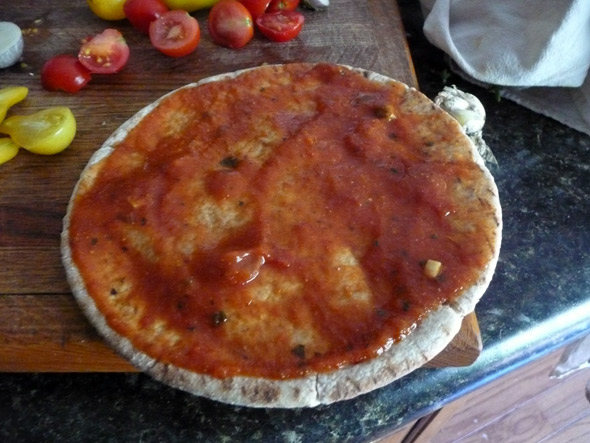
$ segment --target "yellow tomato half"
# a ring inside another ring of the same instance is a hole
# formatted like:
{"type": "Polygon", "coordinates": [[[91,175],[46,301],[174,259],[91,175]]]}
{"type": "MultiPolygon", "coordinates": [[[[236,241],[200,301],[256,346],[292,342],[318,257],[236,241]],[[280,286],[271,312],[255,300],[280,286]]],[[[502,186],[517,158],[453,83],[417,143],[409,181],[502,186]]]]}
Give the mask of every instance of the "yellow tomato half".
{"type": "Polygon", "coordinates": [[[3,121],[9,108],[15,104],[23,100],[27,97],[28,92],[28,88],[20,86],[10,86],[5,88],[0,89],[0,122],[3,121]]]}
{"type": "Polygon", "coordinates": [[[62,151],[68,147],[72,141],[76,133],[76,121],[70,109],[66,107],[52,107],[40,111],[30,115],[24,116],[17,115],[9,117],[0,124],[0,133],[8,134],[14,143],[36,154],[49,155],[55,154],[62,151]]]}
{"type": "Polygon", "coordinates": [[[220,1],[218,0],[164,0],[164,2],[171,10],[180,9],[190,12],[196,11],[197,10],[209,8],[220,1]]]}
{"type": "Polygon", "coordinates": [[[10,160],[16,156],[20,148],[9,138],[5,137],[0,139],[0,165],[10,160]]]}
{"type": "Polygon", "coordinates": [[[103,19],[108,20],[120,20],[126,18],[125,13],[123,7],[126,0],[86,0],[90,8],[94,14],[103,19]]]}

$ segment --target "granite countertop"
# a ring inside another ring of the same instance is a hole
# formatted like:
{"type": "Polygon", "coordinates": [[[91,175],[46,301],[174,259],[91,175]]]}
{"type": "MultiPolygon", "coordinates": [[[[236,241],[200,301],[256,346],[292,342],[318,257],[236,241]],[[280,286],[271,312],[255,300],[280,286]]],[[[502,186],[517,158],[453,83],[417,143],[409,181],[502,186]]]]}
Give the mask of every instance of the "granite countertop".
{"type": "Polygon", "coordinates": [[[484,346],[481,357],[467,368],[420,369],[388,386],[356,399],[318,408],[297,410],[272,410],[235,407],[196,397],[163,385],[141,374],[0,374],[1,439],[5,441],[137,441],[148,442],[201,441],[322,442],[371,441],[418,417],[428,413],[500,376],[590,332],[590,137],[503,99],[498,101],[494,92],[467,83],[449,72],[442,53],[427,43],[421,32],[421,18],[418,1],[402,0],[400,6],[421,91],[431,98],[446,84],[452,84],[479,97],[489,113],[484,134],[500,165],[492,171],[499,188],[504,217],[504,238],[497,272],[487,293],[476,309],[484,346]]]}

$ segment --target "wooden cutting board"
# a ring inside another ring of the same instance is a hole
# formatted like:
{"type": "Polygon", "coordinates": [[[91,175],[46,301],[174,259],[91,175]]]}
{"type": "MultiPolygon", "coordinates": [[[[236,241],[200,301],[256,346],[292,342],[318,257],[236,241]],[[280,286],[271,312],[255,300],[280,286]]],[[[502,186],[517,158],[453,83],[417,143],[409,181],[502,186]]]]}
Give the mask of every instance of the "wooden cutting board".
{"type": "MultiPolygon", "coordinates": [[[[61,105],[70,107],[77,119],[78,131],[73,144],[60,155],[48,157],[32,155],[22,150],[16,158],[0,167],[0,371],[70,372],[75,371],[134,371],[133,367],[114,353],[102,340],[86,320],[72,298],[61,263],[59,247],[62,220],[71,193],[80,173],[92,154],[113,131],[140,109],[171,90],[204,77],[266,63],[307,62],[329,62],[346,64],[377,71],[411,85],[417,85],[397,6],[394,0],[376,0],[368,1],[340,0],[332,3],[326,12],[305,12],[306,24],[299,38],[287,43],[271,43],[258,34],[243,50],[231,50],[214,45],[206,30],[206,11],[196,13],[203,34],[196,53],[180,59],[167,58],[151,47],[148,37],[134,30],[126,21],[106,22],[93,15],[82,0],[61,0],[58,6],[35,2],[20,2],[3,12],[2,20],[15,22],[24,30],[25,50],[21,63],[0,71],[0,87],[11,85],[27,86],[30,92],[26,100],[14,106],[9,114],[29,114],[47,107],[61,105]],[[113,26],[123,33],[131,50],[130,62],[120,74],[97,76],[76,95],[44,91],[40,83],[40,74],[43,63],[56,54],[77,54],[81,40],[113,26]]],[[[430,366],[468,365],[478,357],[482,345],[476,318],[473,313],[464,322],[461,331],[445,351],[431,362],[430,366]]]]}

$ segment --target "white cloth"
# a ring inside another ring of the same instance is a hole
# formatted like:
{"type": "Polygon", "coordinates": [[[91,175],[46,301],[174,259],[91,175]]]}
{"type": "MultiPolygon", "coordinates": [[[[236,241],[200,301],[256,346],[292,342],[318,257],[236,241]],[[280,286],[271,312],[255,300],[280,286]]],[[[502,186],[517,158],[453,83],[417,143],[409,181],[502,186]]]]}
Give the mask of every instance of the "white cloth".
{"type": "Polygon", "coordinates": [[[467,77],[483,83],[502,86],[501,95],[590,135],[590,0],[420,0],[425,17],[424,32],[430,42],[446,52],[467,77]]]}

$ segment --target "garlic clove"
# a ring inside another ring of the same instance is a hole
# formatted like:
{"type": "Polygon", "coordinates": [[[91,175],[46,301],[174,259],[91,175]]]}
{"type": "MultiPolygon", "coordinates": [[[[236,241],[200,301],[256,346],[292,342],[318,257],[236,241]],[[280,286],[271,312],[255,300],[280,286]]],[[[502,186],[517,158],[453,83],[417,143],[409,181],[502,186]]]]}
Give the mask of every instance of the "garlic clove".
{"type": "Polygon", "coordinates": [[[16,24],[9,22],[0,22],[0,69],[11,66],[17,62],[22,56],[24,46],[24,42],[21,29],[16,24]]]}

